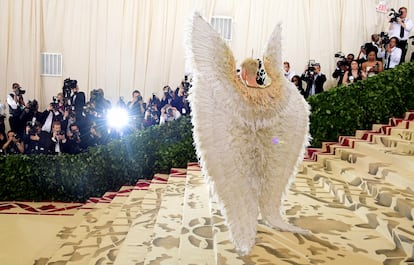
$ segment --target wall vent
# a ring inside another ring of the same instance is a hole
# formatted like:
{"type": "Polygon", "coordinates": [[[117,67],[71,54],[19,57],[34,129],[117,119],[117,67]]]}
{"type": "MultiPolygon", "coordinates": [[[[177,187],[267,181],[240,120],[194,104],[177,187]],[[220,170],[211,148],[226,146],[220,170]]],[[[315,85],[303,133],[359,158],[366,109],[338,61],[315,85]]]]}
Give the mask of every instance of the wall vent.
{"type": "Polygon", "coordinates": [[[211,19],[211,24],[212,26],[220,35],[226,42],[230,42],[232,39],[232,19],[231,17],[217,16],[213,16],[211,19]]]}
{"type": "Polygon", "coordinates": [[[41,76],[62,76],[62,54],[60,53],[41,53],[41,76]]]}

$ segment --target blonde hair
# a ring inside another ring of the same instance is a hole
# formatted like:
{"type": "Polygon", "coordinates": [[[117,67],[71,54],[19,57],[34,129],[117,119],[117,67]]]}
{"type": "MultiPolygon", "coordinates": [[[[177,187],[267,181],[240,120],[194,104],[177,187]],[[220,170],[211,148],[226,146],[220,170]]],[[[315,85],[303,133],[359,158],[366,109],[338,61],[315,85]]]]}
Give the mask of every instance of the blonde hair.
{"type": "Polygon", "coordinates": [[[241,68],[246,70],[246,71],[249,76],[253,76],[255,77],[257,76],[257,72],[258,70],[259,64],[257,60],[252,58],[248,58],[244,60],[241,65],[241,68]]]}

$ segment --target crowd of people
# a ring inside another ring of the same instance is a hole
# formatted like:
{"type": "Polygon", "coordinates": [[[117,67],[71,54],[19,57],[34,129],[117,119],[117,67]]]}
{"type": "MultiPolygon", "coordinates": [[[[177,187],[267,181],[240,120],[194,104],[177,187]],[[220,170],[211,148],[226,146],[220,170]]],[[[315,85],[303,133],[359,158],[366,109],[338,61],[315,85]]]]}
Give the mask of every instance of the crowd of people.
{"type": "MultiPolygon", "coordinates": [[[[337,80],[337,85],[345,85],[350,84],[359,80],[363,80],[379,73],[387,69],[391,69],[404,62],[407,53],[409,36],[414,25],[412,20],[407,17],[407,7],[401,7],[398,11],[391,13],[391,18],[389,22],[389,31],[378,34],[372,34],[371,41],[361,46],[357,59],[353,53],[346,54],[346,56],[340,53],[335,54],[339,59],[335,70],[331,76],[337,80]]],[[[325,74],[322,73],[320,64],[310,61],[302,75],[296,75],[290,68],[289,62],[284,62],[284,73],[286,78],[295,84],[300,93],[306,98],[324,91],[323,86],[327,79],[325,74]],[[304,88],[302,81],[307,84],[304,88]]],[[[413,55],[410,60],[414,60],[413,55]]]]}
{"type": "Polygon", "coordinates": [[[65,79],[63,90],[54,97],[46,110],[40,112],[37,100],[25,101],[24,96],[25,92],[18,83],[13,83],[11,92],[7,97],[7,102],[9,114],[8,119],[10,130],[6,132],[6,121],[5,108],[0,115],[0,154],[58,154],[62,153],[77,154],[86,151],[89,147],[104,144],[123,135],[155,125],[162,124],[179,118],[190,113],[190,109],[187,99],[188,91],[191,85],[186,76],[179,86],[174,90],[169,86],[164,86],[161,99],[154,93],[150,99],[145,103],[139,90],[133,90],[131,101],[125,102],[121,97],[114,107],[111,102],[104,97],[104,91],[100,89],[91,90],[89,101],[87,103],[85,93],[80,91],[76,80],[65,79]],[[114,108],[123,109],[128,117],[127,125],[121,128],[112,127],[108,122],[108,113],[114,108]]]}
{"type": "MultiPolygon", "coordinates": [[[[122,135],[151,126],[168,122],[190,113],[190,109],[187,99],[188,92],[191,85],[190,79],[186,76],[174,91],[169,85],[163,87],[163,94],[160,99],[155,93],[145,103],[139,90],[133,90],[131,100],[126,103],[122,98],[116,103],[116,107],[124,109],[129,117],[127,126],[121,129],[108,126],[107,115],[112,107],[111,102],[104,97],[104,91],[100,89],[92,89],[88,103],[84,93],[80,91],[76,80],[66,79],[61,93],[56,96],[45,111],[39,111],[39,105],[36,99],[25,102],[24,97],[25,92],[17,82],[12,85],[12,91],[7,97],[10,130],[6,133],[4,109],[0,109],[0,154],[55,154],[64,153],[75,154],[86,151],[89,147],[107,143],[110,139],[118,138],[122,135]]],[[[414,25],[412,20],[406,17],[408,8],[402,7],[391,17],[388,33],[372,34],[371,41],[362,45],[357,58],[351,53],[346,56],[337,53],[334,57],[341,57],[332,76],[338,80],[338,85],[344,85],[368,78],[385,70],[393,68],[397,65],[404,62],[407,51],[409,35],[414,25]]],[[[306,98],[324,91],[324,84],[327,80],[326,75],[322,73],[320,64],[310,61],[301,75],[295,74],[290,68],[289,62],[284,62],[283,68],[285,77],[294,84],[302,95],[306,98]]]]}

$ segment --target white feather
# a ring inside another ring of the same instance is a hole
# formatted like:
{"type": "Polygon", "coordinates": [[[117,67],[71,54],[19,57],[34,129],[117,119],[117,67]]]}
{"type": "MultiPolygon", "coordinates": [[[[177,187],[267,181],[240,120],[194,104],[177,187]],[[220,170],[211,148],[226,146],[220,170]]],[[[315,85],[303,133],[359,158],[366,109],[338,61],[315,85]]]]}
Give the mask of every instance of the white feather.
{"type": "Polygon", "coordinates": [[[186,40],[187,56],[193,72],[193,83],[189,97],[192,110],[193,135],[197,153],[203,173],[210,187],[211,196],[218,197],[221,208],[237,250],[244,254],[248,253],[255,242],[258,212],[260,207],[261,214],[268,224],[281,229],[297,232],[304,232],[300,229],[284,222],[281,217],[282,200],[286,190],[296,174],[298,164],[303,159],[304,149],[308,142],[308,121],[309,110],[306,102],[293,85],[287,83],[280,69],[281,62],[280,49],[280,24],[276,27],[263,54],[270,60],[275,75],[271,76],[273,85],[280,88],[282,96],[270,107],[255,106],[246,101],[237,90],[234,80],[236,74],[235,61],[230,49],[215,30],[196,13],[192,19],[186,40]],[[276,145],[271,142],[275,136],[284,142],[276,145]]]}

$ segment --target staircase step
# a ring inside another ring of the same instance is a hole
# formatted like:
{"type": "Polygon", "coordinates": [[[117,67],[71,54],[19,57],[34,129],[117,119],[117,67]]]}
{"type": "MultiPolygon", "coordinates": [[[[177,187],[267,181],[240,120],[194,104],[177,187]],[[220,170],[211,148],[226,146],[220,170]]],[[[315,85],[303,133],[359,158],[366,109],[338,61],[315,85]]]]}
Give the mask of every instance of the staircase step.
{"type": "Polygon", "coordinates": [[[152,239],[151,237],[161,201],[161,197],[168,180],[168,175],[156,175],[152,180],[149,188],[139,205],[133,205],[134,211],[124,213],[125,217],[116,219],[115,224],[119,225],[124,224],[125,226],[125,230],[128,231],[120,247],[112,249],[112,251],[114,256],[111,264],[117,265],[142,264],[147,254],[148,248],[152,239]]]}
{"type": "MultiPolygon", "coordinates": [[[[96,227],[101,220],[101,218],[108,210],[108,209],[120,204],[125,200],[134,187],[132,186],[124,186],[115,194],[111,192],[107,193],[101,198],[91,198],[81,207],[77,214],[80,220],[82,220],[79,224],[69,228],[65,226],[57,236],[56,235],[55,247],[53,251],[49,251],[48,253],[44,252],[39,255],[41,257],[35,261],[36,265],[62,263],[67,264],[71,261],[72,262],[81,255],[75,255],[72,259],[72,254],[75,254],[77,249],[79,249],[81,244],[84,243],[85,234],[93,235],[93,227],[96,227]]],[[[90,257],[91,253],[84,256],[83,259],[90,257]]]]}
{"type": "Polygon", "coordinates": [[[170,174],[167,185],[162,196],[162,200],[155,225],[151,244],[148,251],[144,264],[150,265],[153,264],[178,264],[178,254],[180,238],[183,204],[184,198],[183,198],[186,180],[186,170],[183,174],[170,174]]]}
{"type": "MultiPolygon", "coordinates": [[[[216,264],[224,265],[253,264],[345,264],[353,263],[358,264],[380,264],[386,257],[375,252],[380,249],[391,250],[395,247],[392,242],[384,238],[374,229],[367,230],[364,226],[360,226],[364,222],[350,210],[345,207],[338,207],[335,196],[326,191],[325,188],[308,176],[307,171],[307,166],[304,166],[293,185],[287,197],[285,204],[287,211],[286,216],[289,222],[311,230],[312,234],[308,236],[302,236],[287,232],[282,232],[265,226],[259,219],[258,231],[256,243],[249,254],[245,256],[241,256],[235,251],[234,246],[230,241],[227,227],[216,204],[212,203],[213,226],[216,255],[216,264]]],[[[316,167],[320,164],[313,162],[304,162],[304,164],[316,167]]],[[[397,256],[389,258],[393,260],[401,260],[406,258],[397,256]]],[[[308,171],[312,175],[314,171],[308,171]]]]}
{"type": "Polygon", "coordinates": [[[103,200],[112,200],[105,211],[100,217],[93,227],[90,227],[91,230],[77,247],[70,260],[65,265],[77,265],[96,264],[107,257],[108,250],[112,250],[113,247],[118,246],[122,243],[129,229],[124,226],[118,226],[114,224],[115,217],[119,215],[128,199],[131,194],[132,190],[127,187],[123,187],[118,193],[110,192],[103,195],[103,200]]]}
{"type": "Polygon", "coordinates": [[[58,243],[59,247],[55,253],[49,258],[47,264],[51,265],[56,264],[65,264],[69,261],[76,250],[88,233],[92,230],[91,227],[95,226],[96,223],[105,211],[109,204],[110,203],[104,202],[105,203],[99,202],[94,203],[92,202],[88,202],[79,210],[79,214],[82,214],[82,222],[72,227],[64,227],[61,232],[56,237],[64,239],[63,242],[58,243]]]}
{"type": "Polygon", "coordinates": [[[381,233],[392,242],[403,247],[406,253],[413,258],[414,254],[414,249],[408,245],[414,243],[414,233],[406,232],[412,230],[414,210],[414,194],[413,190],[396,187],[392,184],[379,177],[369,174],[364,170],[354,166],[355,164],[350,163],[337,159],[332,159],[327,161],[327,169],[329,174],[322,178],[320,173],[318,179],[322,182],[330,192],[336,196],[339,202],[343,204],[346,208],[354,209],[356,214],[367,221],[372,227],[381,233]]]}
{"type": "Polygon", "coordinates": [[[391,147],[386,147],[382,145],[378,144],[363,142],[359,142],[355,144],[355,150],[364,153],[368,156],[373,156],[377,158],[382,161],[386,161],[392,164],[398,168],[404,168],[408,171],[414,173],[414,156],[410,156],[405,154],[399,154],[395,152],[395,148],[391,147]]]}
{"type": "Polygon", "coordinates": [[[212,222],[209,200],[208,188],[205,183],[199,167],[193,167],[188,169],[187,174],[187,179],[185,187],[184,201],[182,221],[179,251],[179,264],[216,264],[213,245],[212,222]]]}

